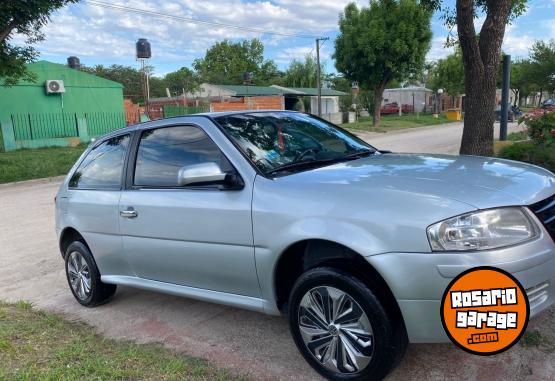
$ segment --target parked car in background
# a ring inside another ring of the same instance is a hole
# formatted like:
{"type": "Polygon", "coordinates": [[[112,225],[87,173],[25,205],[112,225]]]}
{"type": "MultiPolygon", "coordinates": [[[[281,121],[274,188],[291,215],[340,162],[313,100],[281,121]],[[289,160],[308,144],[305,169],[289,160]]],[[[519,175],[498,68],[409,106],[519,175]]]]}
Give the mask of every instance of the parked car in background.
{"type": "MultiPolygon", "coordinates": [[[[501,121],[501,107],[499,104],[494,111],[495,117],[495,121],[501,121]]],[[[508,120],[509,122],[513,122],[516,120],[514,112],[512,108],[510,107],[509,106],[508,113],[508,120]]]]}
{"type": "Polygon", "coordinates": [[[550,110],[555,108],[555,98],[550,98],[552,99],[548,99],[543,102],[542,103],[541,108],[545,109],[549,109],[550,110]]]}
{"type": "Polygon", "coordinates": [[[470,268],[489,265],[511,271],[528,292],[532,317],[555,303],[555,174],[532,165],[485,157],[387,153],[380,151],[335,125],[303,113],[276,111],[209,113],[154,121],[122,129],[98,139],[84,153],[71,170],[56,196],[56,229],[70,290],[81,305],[92,307],[111,300],[118,284],[199,299],[276,315],[286,314],[295,344],[308,363],[323,376],[335,380],[373,380],[383,378],[401,359],[409,342],[447,342],[440,318],[441,297],[452,278],[470,268]]]}
{"type": "MultiPolygon", "coordinates": [[[[398,114],[399,112],[399,107],[397,102],[392,102],[394,103],[388,103],[382,106],[381,110],[380,108],[380,112],[382,115],[393,114],[398,114]]],[[[414,112],[414,109],[412,105],[403,104],[401,109],[402,113],[410,113],[414,112]]]]}

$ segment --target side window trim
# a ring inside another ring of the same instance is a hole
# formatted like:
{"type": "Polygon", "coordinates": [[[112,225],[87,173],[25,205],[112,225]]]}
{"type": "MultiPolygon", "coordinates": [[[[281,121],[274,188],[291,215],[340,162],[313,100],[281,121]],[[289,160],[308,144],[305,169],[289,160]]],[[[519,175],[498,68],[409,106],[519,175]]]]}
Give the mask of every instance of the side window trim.
{"type": "Polygon", "coordinates": [[[202,190],[203,191],[222,191],[221,187],[212,185],[172,186],[156,186],[134,185],[134,178],[136,167],[136,161],[138,154],[139,147],[142,134],[146,131],[174,127],[191,127],[200,129],[217,148],[230,164],[231,166],[238,176],[242,177],[240,173],[219,146],[210,136],[203,127],[195,123],[174,123],[165,125],[152,127],[136,130],[129,146],[130,150],[128,157],[128,161],[125,168],[125,178],[123,190],[165,190],[169,191],[173,190],[186,191],[202,190]]]}
{"type": "Polygon", "coordinates": [[[136,133],[135,131],[127,131],[119,134],[113,135],[102,140],[96,141],[88,152],[81,159],[77,164],[68,181],[67,188],[68,191],[79,191],[84,190],[91,191],[122,191],[124,187],[126,175],[127,163],[133,140],[136,133]],[[120,182],[120,186],[111,188],[110,187],[102,188],[92,187],[94,188],[86,188],[70,187],[71,179],[79,169],[81,165],[86,159],[91,152],[107,141],[111,139],[121,137],[129,134],[129,143],[126,150],[124,157],[120,182]]]}

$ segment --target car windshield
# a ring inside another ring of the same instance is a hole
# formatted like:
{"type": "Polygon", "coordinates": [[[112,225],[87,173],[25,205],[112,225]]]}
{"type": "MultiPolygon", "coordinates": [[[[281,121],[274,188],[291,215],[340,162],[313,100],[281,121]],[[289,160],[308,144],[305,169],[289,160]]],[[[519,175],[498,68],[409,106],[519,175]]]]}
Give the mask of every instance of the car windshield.
{"type": "Polygon", "coordinates": [[[287,173],[356,158],[376,152],[374,148],[364,142],[348,132],[337,127],[332,124],[306,114],[281,112],[255,112],[244,114],[234,114],[216,117],[216,121],[238,145],[248,158],[265,174],[273,174],[279,172],[287,173]]]}

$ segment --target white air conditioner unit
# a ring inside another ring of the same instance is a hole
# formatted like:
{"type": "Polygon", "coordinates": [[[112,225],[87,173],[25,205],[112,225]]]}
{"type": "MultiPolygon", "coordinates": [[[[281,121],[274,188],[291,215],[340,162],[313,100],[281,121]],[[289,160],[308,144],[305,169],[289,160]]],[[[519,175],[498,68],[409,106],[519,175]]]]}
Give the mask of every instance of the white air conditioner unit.
{"type": "Polygon", "coordinates": [[[55,94],[64,93],[65,89],[63,80],[47,80],[45,81],[45,85],[46,93],[49,94],[55,94]]]}

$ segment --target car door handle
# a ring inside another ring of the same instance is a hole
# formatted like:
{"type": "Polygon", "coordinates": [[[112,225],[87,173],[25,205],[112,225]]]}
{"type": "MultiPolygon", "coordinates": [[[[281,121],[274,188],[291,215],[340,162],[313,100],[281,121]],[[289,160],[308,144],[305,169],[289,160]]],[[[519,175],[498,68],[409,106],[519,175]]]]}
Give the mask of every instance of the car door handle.
{"type": "Polygon", "coordinates": [[[120,211],[120,216],[124,218],[135,218],[139,215],[138,214],[134,209],[130,208],[129,208],[128,209],[120,211]]]}

